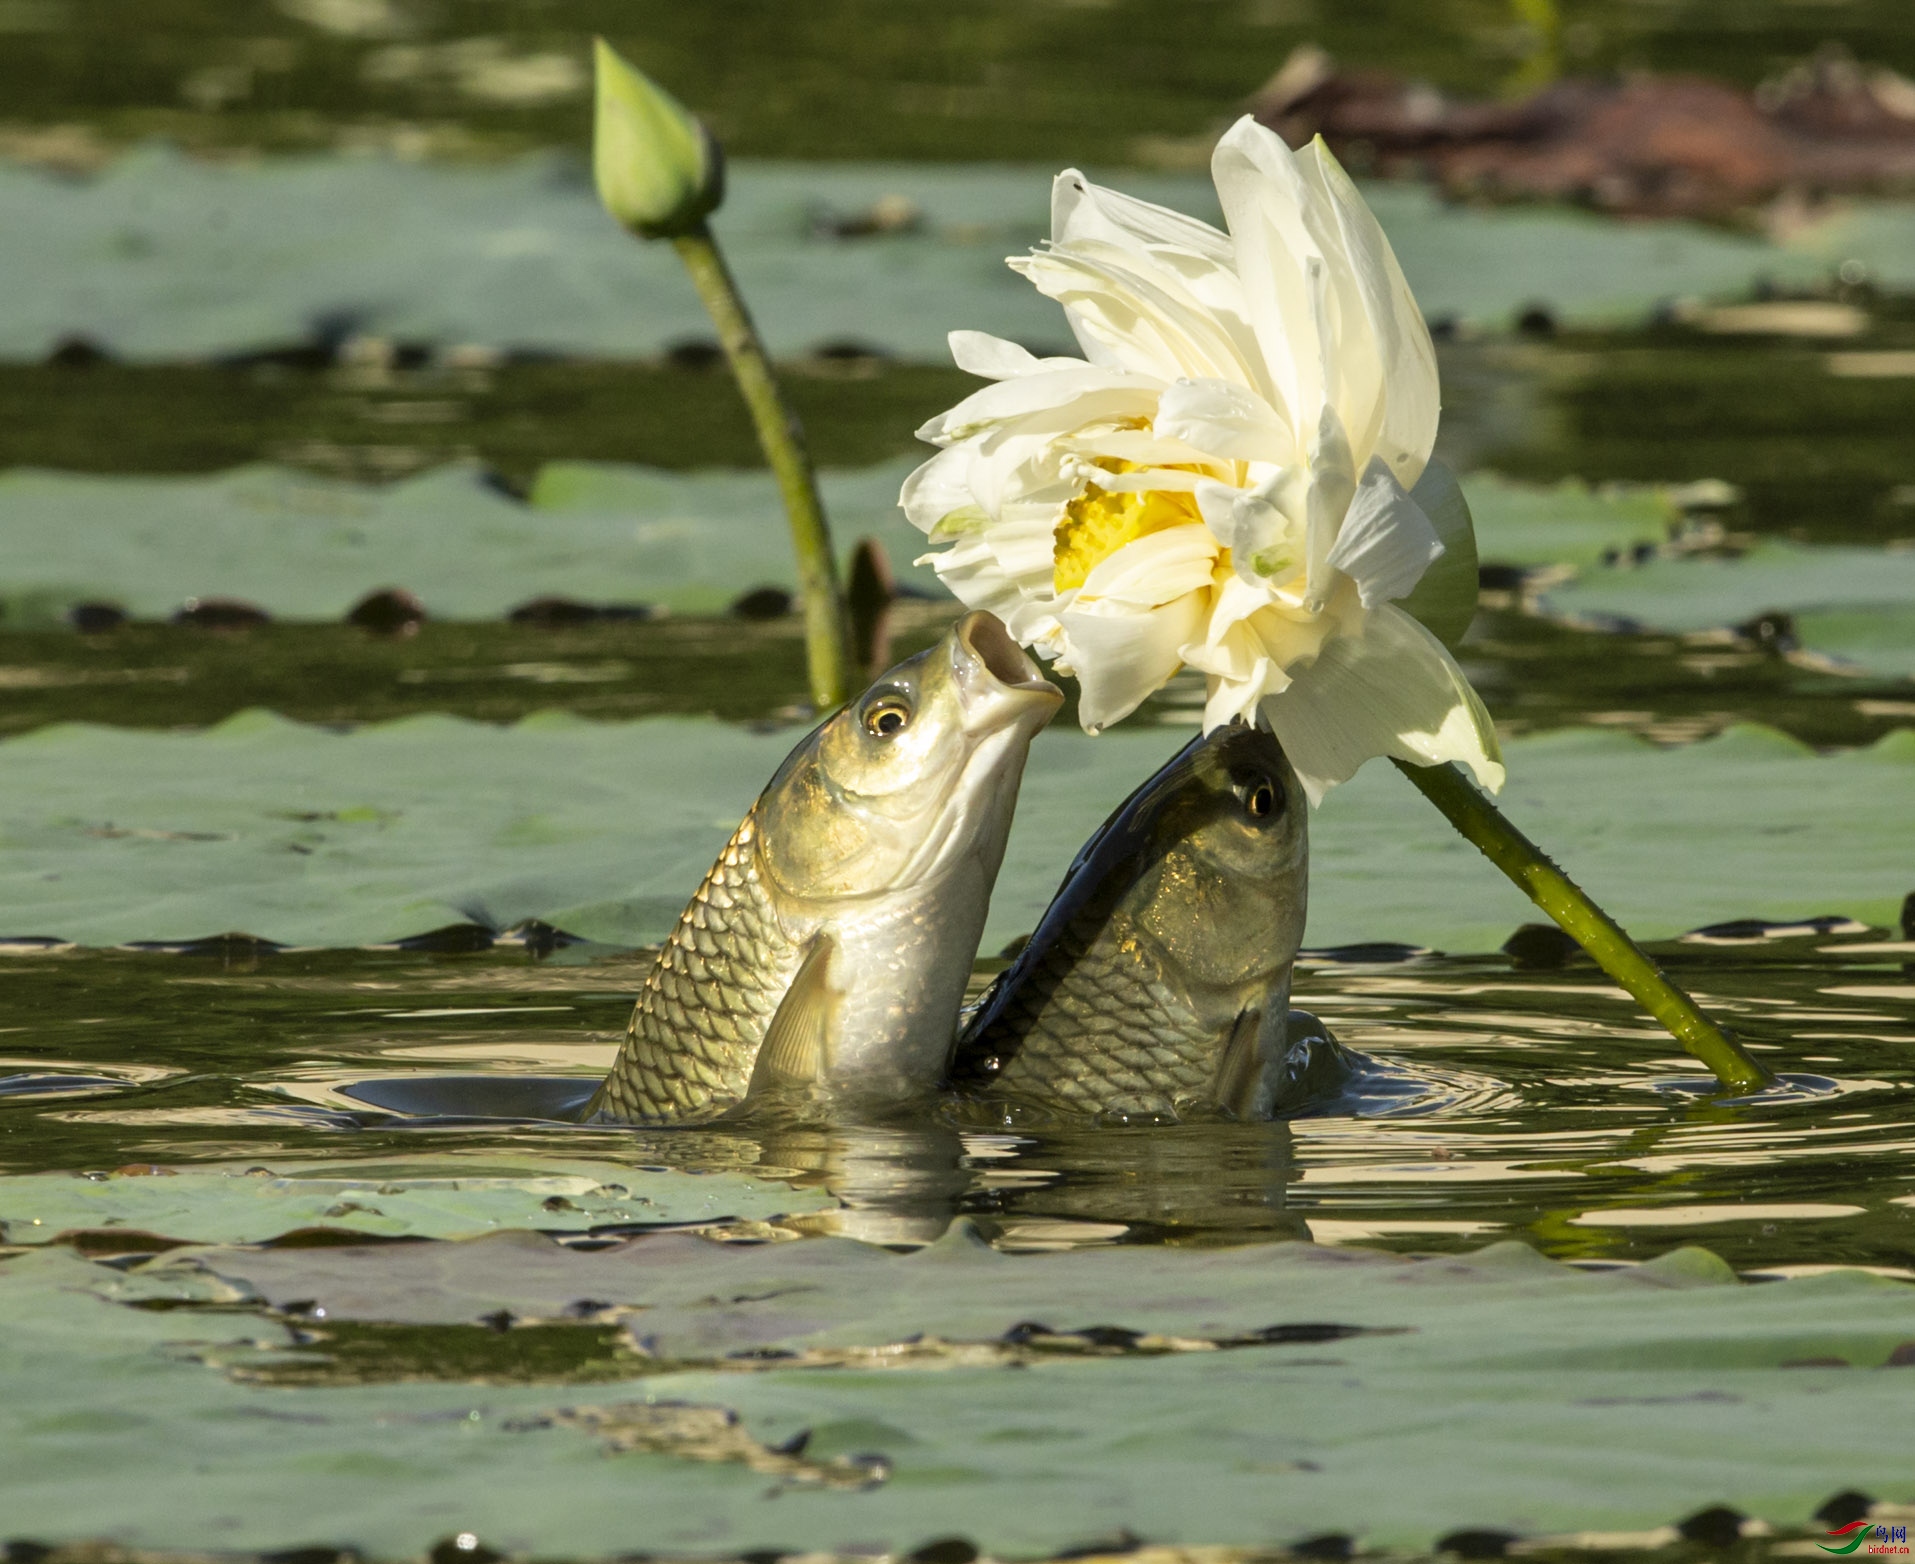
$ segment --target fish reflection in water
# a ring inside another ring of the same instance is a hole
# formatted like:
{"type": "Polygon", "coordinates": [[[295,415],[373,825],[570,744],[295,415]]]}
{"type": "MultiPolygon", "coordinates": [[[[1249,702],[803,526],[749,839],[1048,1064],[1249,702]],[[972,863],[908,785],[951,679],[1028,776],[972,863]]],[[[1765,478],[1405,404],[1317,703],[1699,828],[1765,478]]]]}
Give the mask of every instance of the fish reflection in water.
{"type": "MultiPolygon", "coordinates": [[[[775,1112],[707,1125],[634,1127],[621,1159],[694,1171],[734,1172],[825,1191],[839,1208],[782,1219],[789,1230],[905,1247],[933,1242],[962,1214],[1007,1248],[1045,1248],[1124,1240],[1230,1242],[1311,1236],[1301,1216],[1285,1208],[1285,1189],[1296,1177],[1292,1132],[1286,1121],[1174,1123],[1126,1126],[1063,1118],[1009,1132],[952,1102],[931,1114],[874,1123],[781,1122],[775,1112]]],[[[425,1128],[479,1122],[578,1123],[597,1083],[577,1076],[391,1076],[341,1086],[339,1095],[380,1111],[361,1122],[389,1128],[388,1113],[425,1128]]],[[[1312,1111],[1341,1114],[1389,1114],[1447,1100],[1434,1078],[1382,1066],[1356,1072],[1312,1111]]]]}
{"type": "MultiPolygon", "coordinates": [[[[964,1206],[973,1178],[961,1132],[939,1121],[865,1125],[782,1122],[774,1112],[713,1125],[635,1127],[622,1159],[697,1172],[734,1172],[825,1191],[839,1201],[839,1209],[784,1220],[791,1230],[850,1237],[881,1244],[916,1245],[935,1241],[964,1206]]],[[[598,1083],[588,1077],[496,1076],[400,1077],[363,1081],[339,1088],[339,1095],[426,1126],[475,1121],[581,1122],[598,1083]]]]}

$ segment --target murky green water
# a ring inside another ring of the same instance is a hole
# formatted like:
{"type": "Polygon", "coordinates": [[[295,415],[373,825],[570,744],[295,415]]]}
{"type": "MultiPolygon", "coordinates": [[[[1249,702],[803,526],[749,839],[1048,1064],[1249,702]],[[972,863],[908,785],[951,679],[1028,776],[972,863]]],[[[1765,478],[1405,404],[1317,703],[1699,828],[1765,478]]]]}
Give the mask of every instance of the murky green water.
{"type": "Polygon", "coordinates": [[[1146,0],[987,0],[953,9],[918,0],[816,0],[799,15],[769,0],[738,0],[636,16],[617,0],[562,0],[537,6],[490,0],[439,8],[412,0],[296,0],[270,7],[225,0],[15,0],[1,16],[7,113],[24,130],[66,126],[67,156],[85,155],[85,125],[113,138],[157,134],[212,148],[387,144],[454,154],[555,143],[584,142],[585,38],[603,32],[710,117],[735,152],[778,156],[1056,159],[1127,163],[1173,153],[1256,90],[1298,43],[1317,42],[1345,59],[1426,76],[1446,88],[1485,93],[1507,85],[1539,46],[1532,19],[1559,13],[1563,55],[1571,69],[1700,71],[1752,85],[1839,35],[1863,58],[1915,68],[1915,28],[1899,0],[1667,0],[1654,4],[1577,0],[1526,10],[1494,0],[1201,0],[1169,8],[1146,0]]]}
{"type": "Polygon", "coordinates": [[[1501,957],[1309,963],[1297,991],[1351,1045],[1405,1068],[1394,1090],[1282,1125],[1069,1129],[988,1125],[962,1112],[865,1131],[632,1130],[550,1123],[610,1065],[644,958],[616,955],[354,953],[193,955],[13,954],[0,993],[0,1165],[8,1171],[241,1161],[391,1160],[428,1147],[737,1171],[829,1192],[844,1209],[793,1219],[794,1229],[923,1244],[964,1214],[1009,1249],[1116,1243],[1225,1243],[1284,1237],[1448,1253],[1515,1236],[1565,1260],[1636,1260],[1701,1241],[1745,1271],[1856,1264],[1905,1269],[1915,1244],[1915,1139],[1910,1136],[1915,945],[1867,936],[1810,935],[1667,948],[1667,964],[1773,1068],[1807,1078],[1768,1102],[1715,1104],[1693,1066],[1588,967],[1538,972],[1501,957]]]}

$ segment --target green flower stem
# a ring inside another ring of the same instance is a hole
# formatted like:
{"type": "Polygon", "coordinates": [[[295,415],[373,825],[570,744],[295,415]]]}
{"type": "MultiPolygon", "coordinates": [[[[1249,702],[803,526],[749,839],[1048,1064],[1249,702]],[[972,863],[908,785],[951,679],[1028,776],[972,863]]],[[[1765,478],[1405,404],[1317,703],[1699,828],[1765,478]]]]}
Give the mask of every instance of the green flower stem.
{"type": "Polygon", "coordinates": [[[752,418],[762,448],[778,482],[790,524],[804,607],[809,679],[813,704],[821,714],[841,704],[848,696],[849,639],[846,612],[827,524],[799,420],[784,401],[743,299],[707,225],[701,222],[695,230],[671,239],[719,332],[720,341],[752,418]]]}
{"type": "Polygon", "coordinates": [[[1772,1077],[1729,1036],[1701,1013],[1691,998],[1671,983],[1625,932],[1497,809],[1454,763],[1424,768],[1397,760],[1398,769],[1443,813],[1459,833],[1497,866],[1588,952],[1602,969],[1625,989],[1731,1092],[1744,1095],[1768,1084],[1772,1077]]]}

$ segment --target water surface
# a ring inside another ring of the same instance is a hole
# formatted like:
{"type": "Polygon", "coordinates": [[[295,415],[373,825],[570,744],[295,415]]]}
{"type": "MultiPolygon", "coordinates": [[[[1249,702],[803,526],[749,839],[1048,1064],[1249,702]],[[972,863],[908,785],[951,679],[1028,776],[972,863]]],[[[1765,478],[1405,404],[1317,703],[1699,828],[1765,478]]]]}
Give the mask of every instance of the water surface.
{"type": "Polygon", "coordinates": [[[1466,1251],[1512,1236],[1564,1260],[1628,1262],[1702,1242],[1747,1272],[1852,1264],[1906,1270],[1915,1239],[1915,1139],[1907,1129],[1915,1072],[1915,945],[1874,936],[1813,934],[1664,947],[1669,968],[1795,1086],[1753,1102],[1720,1102],[1698,1068],[1589,966],[1537,971],[1506,957],[1309,961],[1297,989],[1347,1043],[1391,1064],[1396,1079],[1287,1124],[1151,1126],[998,1125],[949,1111],[867,1129],[760,1128],[634,1129],[562,1122],[612,1060],[646,956],[576,949],[542,960],[522,952],[161,955],[113,952],[12,955],[0,996],[0,1166],[10,1172],[254,1161],[391,1160],[423,1148],[508,1152],[692,1170],[734,1170],[832,1193],[841,1210],[791,1219],[792,1230],[927,1243],[963,1214],[1009,1249],[1308,1238],[1421,1253],[1466,1251]]]}

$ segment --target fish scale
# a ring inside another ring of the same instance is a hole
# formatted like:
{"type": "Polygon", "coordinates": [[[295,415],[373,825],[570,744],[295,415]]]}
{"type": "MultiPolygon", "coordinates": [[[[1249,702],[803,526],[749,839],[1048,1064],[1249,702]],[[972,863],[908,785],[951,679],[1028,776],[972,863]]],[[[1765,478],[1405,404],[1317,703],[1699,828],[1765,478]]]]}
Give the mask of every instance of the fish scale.
{"type": "Polygon", "coordinates": [[[659,953],[641,991],[618,1060],[586,1112],[628,1120],[694,1120],[724,1111],[744,1097],[764,1034],[804,954],[781,925],[762,881],[755,808],[745,819],[707,875],[659,953]]]}
{"type": "Polygon", "coordinates": [[[1215,1074],[1214,1028],[1202,1022],[1182,996],[1160,978],[1149,939],[1137,936],[1108,906],[1095,906],[1076,917],[1026,977],[999,1018],[965,1043],[965,1058],[1001,1057],[1005,1062],[992,1078],[992,1091],[1060,1098],[1081,1112],[1173,1113],[1180,1104],[1204,1097],[1215,1074]]]}
{"type": "MultiPolygon", "coordinates": [[[[1172,1118],[1218,1113],[1257,1117],[1299,1100],[1289,1043],[1288,981],[1303,927],[1307,886],[1307,823],[1303,790],[1273,734],[1237,724],[1193,741],[1130,796],[1081,850],[1037,930],[981,1002],[957,1043],[948,1082],[1001,1112],[1017,1107],[1071,1115],[1172,1118]]],[[[1323,1077],[1338,1059],[1325,1049],[1323,1077]]]]}

